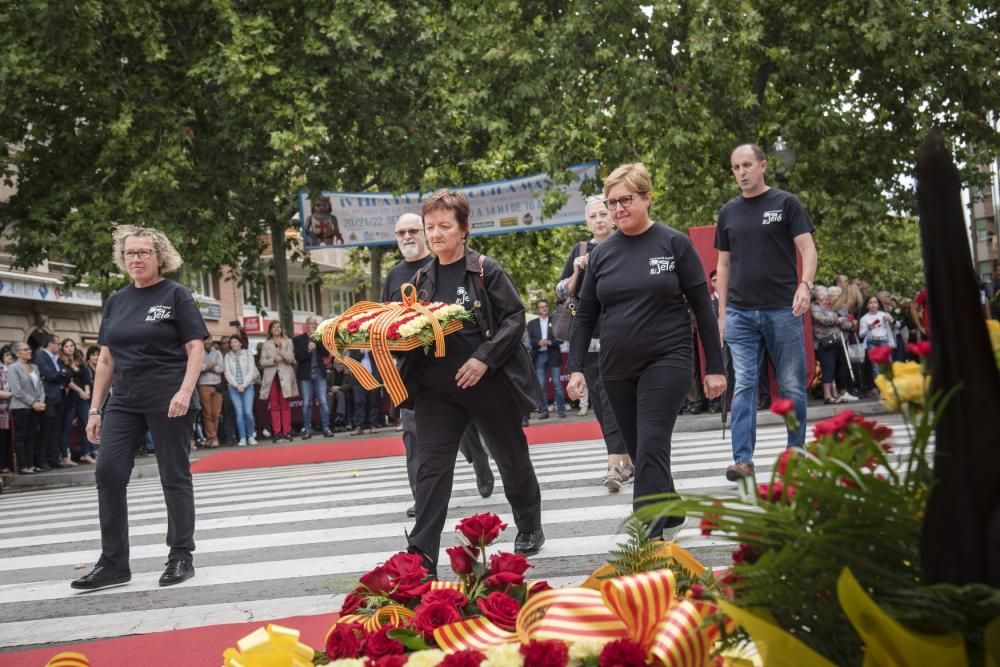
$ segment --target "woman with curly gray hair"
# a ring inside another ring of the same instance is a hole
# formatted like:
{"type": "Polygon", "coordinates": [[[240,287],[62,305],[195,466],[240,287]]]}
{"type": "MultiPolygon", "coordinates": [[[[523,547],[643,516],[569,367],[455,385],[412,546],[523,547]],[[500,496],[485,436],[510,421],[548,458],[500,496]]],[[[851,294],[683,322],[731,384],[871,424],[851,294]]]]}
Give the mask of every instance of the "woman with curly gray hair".
{"type": "Polygon", "coordinates": [[[192,297],[183,286],[162,276],[181,267],[181,258],[165,235],[158,230],[121,224],[114,231],[114,262],[132,278],[132,284],[112,294],[105,303],[98,340],[100,346],[86,431],[89,441],[102,444],[96,471],[102,544],[102,555],[93,570],[70,584],[75,589],[94,590],[130,582],[128,526],[126,494],[135,452],[148,431],[152,435],[168,516],[167,541],[170,550],[166,569],[158,582],[163,586],[179,583],[195,575],[192,561],[195,508],[189,455],[193,423],[200,409],[195,388],[204,355],[203,339],[209,333],[192,297]]]}

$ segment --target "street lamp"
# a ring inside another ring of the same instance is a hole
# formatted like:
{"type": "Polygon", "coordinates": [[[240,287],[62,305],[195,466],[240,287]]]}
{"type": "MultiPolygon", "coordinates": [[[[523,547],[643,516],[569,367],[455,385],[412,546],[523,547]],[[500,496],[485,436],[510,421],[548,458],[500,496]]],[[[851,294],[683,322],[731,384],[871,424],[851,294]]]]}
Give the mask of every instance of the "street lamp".
{"type": "Polygon", "coordinates": [[[783,138],[779,135],[775,140],[772,151],[772,156],[775,163],[775,173],[780,178],[786,177],[792,170],[796,163],[796,152],[787,144],[783,138]]]}

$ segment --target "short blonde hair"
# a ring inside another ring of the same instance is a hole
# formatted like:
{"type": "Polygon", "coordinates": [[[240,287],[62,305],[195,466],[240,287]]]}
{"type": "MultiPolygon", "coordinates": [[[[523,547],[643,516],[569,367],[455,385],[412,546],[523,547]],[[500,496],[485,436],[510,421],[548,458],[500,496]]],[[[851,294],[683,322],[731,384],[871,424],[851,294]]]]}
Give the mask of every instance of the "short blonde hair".
{"type": "Polygon", "coordinates": [[[638,163],[627,163],[622,165],[617,168],[605,179],[603,192],[605,197],[614,186],[624,183],[629,189],[636,193],[647,193],[652,192],[652,186],[651,177],[645,165],[637,162],[638,163]]]}
{"type": "Polygon", "coordinates": [[[127,239],[133,237],[140,237],[151,238],[159,263],[159,269],[161,274],[177,271],[183,264],[181,257],[173,245],[162,231],[152,228],[126,224],[120,224],[114,226],[113,237],[113,260],[115,264],[123,274],[127,275],[128,271],[124,258],[124,247],[127,239]]]}

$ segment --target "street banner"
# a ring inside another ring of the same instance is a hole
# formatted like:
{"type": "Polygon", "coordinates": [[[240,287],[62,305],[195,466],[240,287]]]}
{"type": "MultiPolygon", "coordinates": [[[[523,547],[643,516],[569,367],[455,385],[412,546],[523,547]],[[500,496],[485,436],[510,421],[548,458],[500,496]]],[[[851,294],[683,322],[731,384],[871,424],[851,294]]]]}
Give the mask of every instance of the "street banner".
{"type": "MultiPolygon", "coordinates": [[[[598,162],[591,162],[567,168],[574,174],[574,180],[565,186],[556,185],[547,173],[515,179],[453,188],[466,194],[470,203],[470,234],[475,235],[497,234],[528,231],[551,227],[583,223],[585,207],[580,188],[584,180],[597,180],[598,162]],[[547,218],[542,215],[543,196],[549,188],[558,188],[568,195],[568,202],[552,216],[547,218]]],[[[419,214],[422,201],[432,193],[407,193],[399,196],[388,193],[347,193],[324,191],[313,200],[307,191],[302,189],[299,193],[299,215],[302,222],[302,240],[306,250],[340,247],[385,245],[395,245],[394,226],[400,215],[409,212],[419,214]]]]}

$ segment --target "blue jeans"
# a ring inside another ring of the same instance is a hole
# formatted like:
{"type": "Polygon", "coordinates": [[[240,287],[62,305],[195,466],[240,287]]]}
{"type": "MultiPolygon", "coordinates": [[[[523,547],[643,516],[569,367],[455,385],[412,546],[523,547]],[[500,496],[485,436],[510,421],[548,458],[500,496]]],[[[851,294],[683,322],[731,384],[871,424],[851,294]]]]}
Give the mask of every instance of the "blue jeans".
{"type": "Polygon", "coordinates": [[[329,409],[327,399],[327,383],[325,374],[321,370],[313,372],[310,379],[300,381],[300,387],[303,404],[303,431],[311,431],[312,405],[314,396],[319,404],[321,428],[325,432],[329,430],[329,409]]]}
{"type": "Polygon", "coordinates": [[[549,367],[548,362],[547,355],[540,355],[534,360],[535,368],[543,396],[543,402],[539,407],[539,411],[546,414],[548,413],[548,406],[546,386],[546,378],[550,377],[554,387],[557,410],[560,413],[565,412],[565,402],[563,390],[560,379],[561,371],[560,367],[556,366],[549,367]]]}
{"type": "Polygon", "coordinates": [[[60,448],[63,458],[70,458],[69,438],[74,418],[79,418],[82,427],[80,440],[81,448],[81,455],[92,455],[97,452],[97,447],[87,439],[85,431],[87,422],[89,418],[90,400],[85,401],[79,398],[73,398],[67,397],[63,419],[63,424],[60,436],[60,448]]]}
{"type": "Polygon", "coordinates": [[[238,432],[240,440],[244,440],[255,437],[256,432],[255,428],[254,409],[254,390],[253,386],[249,386],[241,393],[231,384],[228,388],[229,395],[234,409],[238,432]]]}
{"type": "Polygon", "coordinates": [[[765,348],[775,367],[780,396],[793,400],[798,431],[788,431],[788,446],[800,446],[804,445],[806,421],[806,359],[802,316],[793,316],[791,307],[755,310],[747,310],[731,307],[726,310],[725,339],[731,351],[735,380],[732,392],[731,427],[735,463],[752,463],[756,432],[757,394],[761,357],[765,348]]]}

